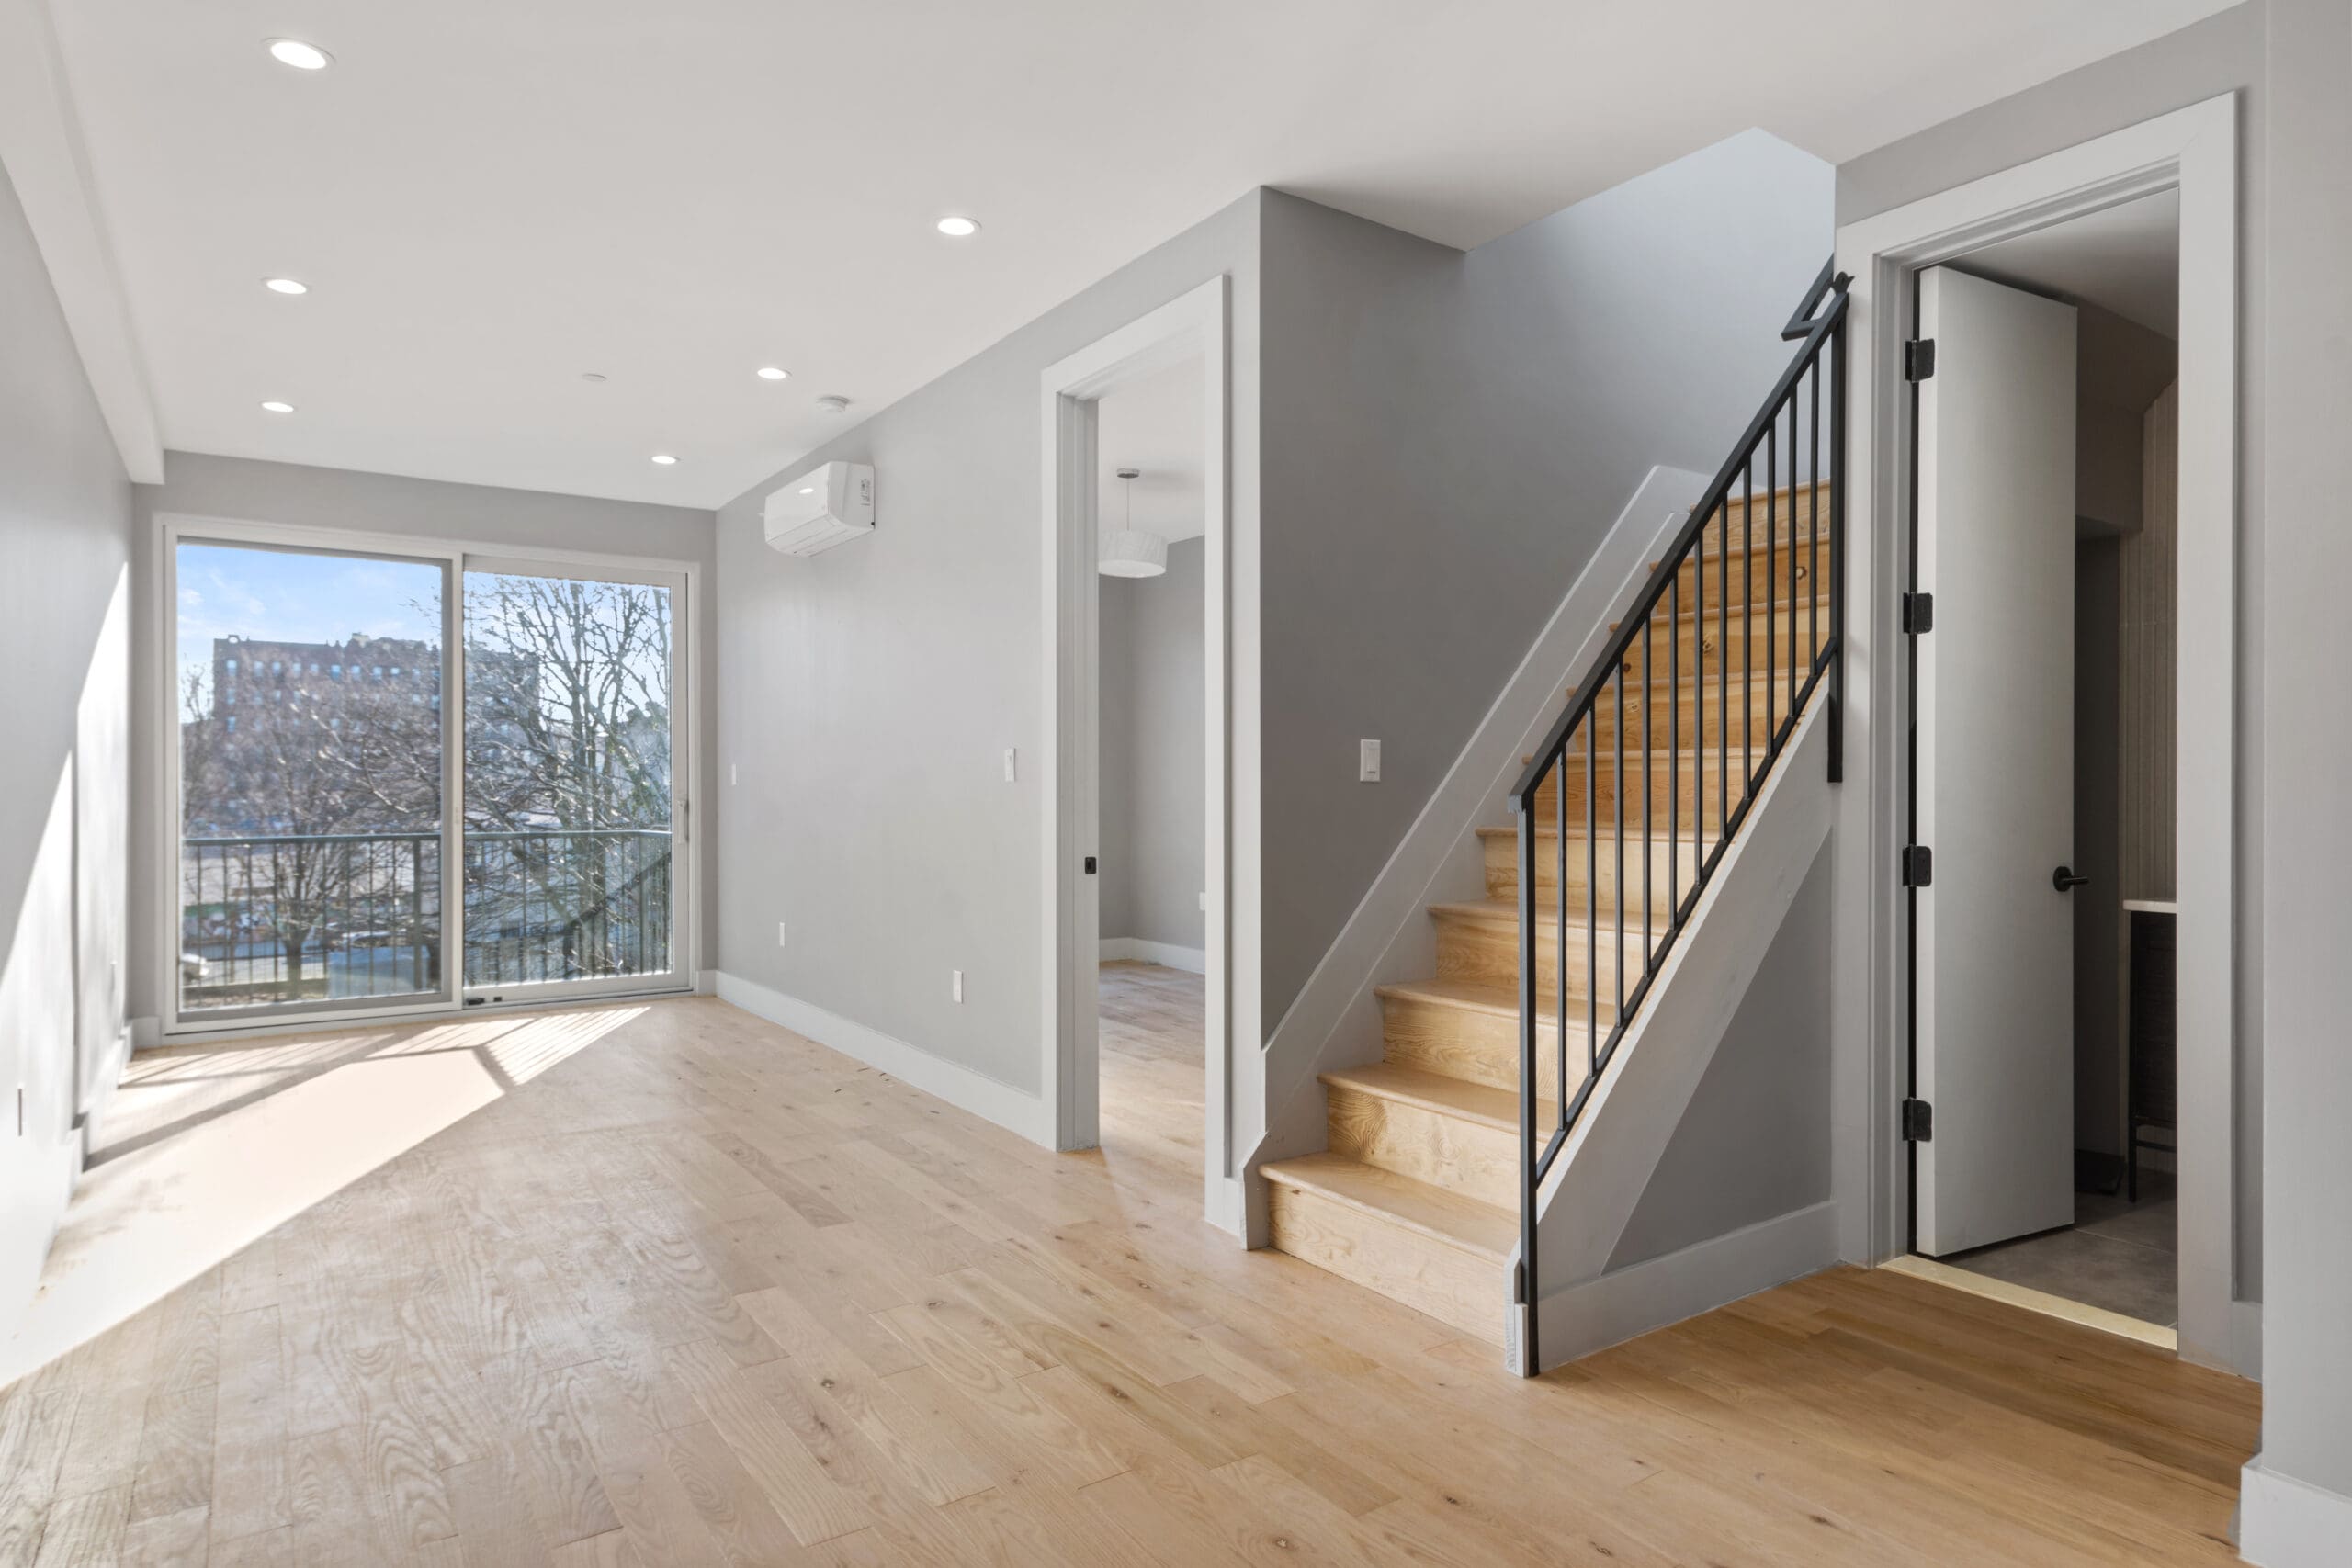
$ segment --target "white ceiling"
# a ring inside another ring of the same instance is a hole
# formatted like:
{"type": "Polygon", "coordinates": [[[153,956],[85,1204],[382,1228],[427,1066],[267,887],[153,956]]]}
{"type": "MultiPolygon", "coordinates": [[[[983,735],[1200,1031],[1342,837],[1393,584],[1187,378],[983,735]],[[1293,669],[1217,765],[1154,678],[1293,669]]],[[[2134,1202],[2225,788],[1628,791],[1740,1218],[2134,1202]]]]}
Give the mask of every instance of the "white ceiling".
{"type": "Polygon", "coordinates": [[[165,445],[170,447],[708,507],[732,498],[842,426],[812,406],[823,392],[854,399],[849,421],[901,396],[1258,184],[1271,184],[1459,246],[1478,243],[1754,124],[1835,162],[2217,10],[2226,0],[1975,0],[1958,27],[1885,0],[50,0],[71,95],[165,445]],[[296,73],[265,56],[263,39],[290,34],[330,50],[333,70],[296,73]],[[946,241],[931,225],[955,210],[983,220],[976,240],[946,241]],[[258,286],[276,274],[307,280],[311,295],[285,300],[258,286]],[[765,363],[795,371],[776,386],[752,377],[765,363]],[[298,404],[294,417],[264,416],[267,398],[298,404]]]}
{"type": "Polygon", "coordinates": [[[2179,191],[2168,189],[2010,239],[1969,254],[1957,265],[1969,273],[2081,303],[2090,303],[2174,340],[2177,338],[2179,191]]]}
{"type": "Polygon", "coordinates": [[[1099,461],[1098,525],[1104,536],[1126,527],[1131,506],[1133,525],[1173,542],[1202,536],[1205,531],[1204,471],[1205,412],[1203,361],[1194,355],[1108,393],[1098,401],[1097,446],[1099,461]],[[1121,467],[1141,469],[1136,480],[1123,481],[1115,476],[1121,467]]]}

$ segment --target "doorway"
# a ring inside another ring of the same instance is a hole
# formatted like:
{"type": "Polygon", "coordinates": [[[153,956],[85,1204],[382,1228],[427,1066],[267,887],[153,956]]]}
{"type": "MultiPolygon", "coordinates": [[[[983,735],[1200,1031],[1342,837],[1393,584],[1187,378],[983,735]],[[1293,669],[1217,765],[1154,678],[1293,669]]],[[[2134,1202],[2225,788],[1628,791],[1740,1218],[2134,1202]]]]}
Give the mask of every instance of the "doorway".
{"type": "Polygon", "coordinates": [[[1917,274],[1911,417],[1917,447],[1906,701],[1915,737],[1906,844],[1931,846],[1905,878],[1909,915],[1911,1250],[2052,1310],[2119,1317],[2158,1342],[2177,1329],[2173,904],[2179,193],[2165,189],[1962,254],[1917,274]]]}
{"type": "Polygon", "coordinates": [[[1099,670],[1098,673],[1100,1140],[1107,1156],[1142,1158],[1194,1181],[1200,1174],[1204,1109],[1205,818],[1204,638],[1205,577],[1202,358],[1197,354],[1107,391],[1096,403],[1099,670]]]}
{"type": "Polygon", "coordinates": [[[1841,1251],[1855,1260],[1892,1266],[1909,1256],[1914,1186],[1905,1101],[1910,1096],[1912,979],[1904,869],[1913,745],[1901,616],[1910,581],[1911,427],[1905,358],[1915,332],[1914,294],[1922,273],[1997,243],[2165,191],[2178,192],[2178,344],[2175,638],[2182,650],[2174,694],[2175,998],[2179,1353],[2186,1359],[2250,1373],[2260,1364],[2260,1306],[2239,1297],[2239,987],[2236,981],[2237,733],[2237,102],[2226,94],[1841,227],[1836,265],[1849,275],[1849,396],[1860,433],[1848,450],[1849,601],[1862,606],[1848,671],[1849,781],[1837,806],[1839,838],[1856,848],[1834,870],[1833,946],[1849,958],[1833,973],[1833,1039],[1839,1127],[1834,1180],[1840,1196],[1841,1251]]]}
{"type": "MultiPolygon", "coordinates": [[[[1200,1086],[1197,1161],[1207,1218],[1231,1231],[1242,1224],[1241,1185],[1232,1168],[1231,998],[1228,978],[1231,694],[1228,686],[1227,281],[1219,276],[1042,371],[1043,536],[1049,622],[1044,649],[1048,730],[1042,772],[1046,841],[1042,926],[1048,1019],[1042,1075],[1055,1110],[1057,1147],[1088,1149],[1102,1143],[1104,998],[1102,974],[1105,937],[1182,947],[1182,937],[1143,937],[1103,926],[1105,897],[1120,919],[1124,894],[1104,888],[1105,826],[1115,828],[1126,802],[1116,803],[1106,823],[1103,735],[1106,525],[1126,520],[1127,496],[1119,495],[1116,518],[1104,516],[1103,469],[1144,465],[1125,461],[1103,446],[1104,401],[1192,363],[1199,367],[1171,401],[1189,404],[1200,473],[1198,592],[1153,599],[1157,612],[1198,617],[1200,672],[1193,714],[1198,750],[1168,765],[1196,769],[1201,851],[1175,855],[1198,866],[1191,890],[1200,920],[1200,1086]]],[[[1159,565],[1191,555],[1159,536],[1152,545],[1122,540],[1159,565]]],[[[1136,580],[1141,592],[1168,589],[1162,576],[1136,580]]],[[[1127,599],[1114,591],[1108,609],[1115,614],[1127,599]]]]}

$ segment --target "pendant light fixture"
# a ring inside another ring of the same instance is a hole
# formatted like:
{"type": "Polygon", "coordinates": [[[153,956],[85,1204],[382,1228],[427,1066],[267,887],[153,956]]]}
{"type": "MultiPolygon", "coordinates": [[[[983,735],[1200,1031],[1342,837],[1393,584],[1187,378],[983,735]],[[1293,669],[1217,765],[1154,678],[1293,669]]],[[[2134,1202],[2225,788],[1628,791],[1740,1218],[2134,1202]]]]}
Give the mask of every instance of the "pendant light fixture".
{"type": "Polygon", "coordinates": [[[1167,540],[1153,533],[1135,529],[1132,523],[1132,482],[1141,475],[1137,468],[1120,468],[1115,476],[1125,483],[1125,521],[1122,530],[1110,536],[1104,544],[1098,566],[1102,575],[1128,578],[1146,578],[1162,575],[1166,569],[1167,540]]]}

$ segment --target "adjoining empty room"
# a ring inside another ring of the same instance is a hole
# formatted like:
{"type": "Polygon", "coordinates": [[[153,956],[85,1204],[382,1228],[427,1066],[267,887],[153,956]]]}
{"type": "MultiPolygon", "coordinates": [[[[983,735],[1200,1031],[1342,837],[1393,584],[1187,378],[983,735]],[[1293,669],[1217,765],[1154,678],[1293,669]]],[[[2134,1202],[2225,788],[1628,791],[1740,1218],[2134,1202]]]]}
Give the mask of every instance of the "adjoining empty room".
{"type": "Polygon", "coordinates": [[[1202,360],[1192,356],[1115,388],[1097,400],[1099,860],[1101,1143],[1112,1156],[1139,1156],[1176,1165],[1197,1181],[1204,1151],[1206,796],[1204,742],[1205,525],[1202,360]]]}

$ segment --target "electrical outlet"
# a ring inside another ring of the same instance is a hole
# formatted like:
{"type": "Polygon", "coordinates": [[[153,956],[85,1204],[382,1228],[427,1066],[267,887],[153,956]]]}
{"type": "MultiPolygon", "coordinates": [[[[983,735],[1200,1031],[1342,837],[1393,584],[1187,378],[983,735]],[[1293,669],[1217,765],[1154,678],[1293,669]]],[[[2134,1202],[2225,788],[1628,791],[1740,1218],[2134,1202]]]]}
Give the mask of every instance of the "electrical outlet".
{"type": "Polygon", "coordinates": [[[964,972],[960,969],[953,969],[951,973],[951,999],[957,1004],[964,1002],[964,972]]]}
{"type": "Polygon", "coordinates": [[[782,948],[786,944],[786,923],[779,919],[777,926],[777,945],[782,948]]]}
{"type": "Polygon", "coordinates": [[[1360,755],[1359,782],[1377,783],[1381,778],[1381,742],[1375,739],[1360,739],[1360,755]]]}

